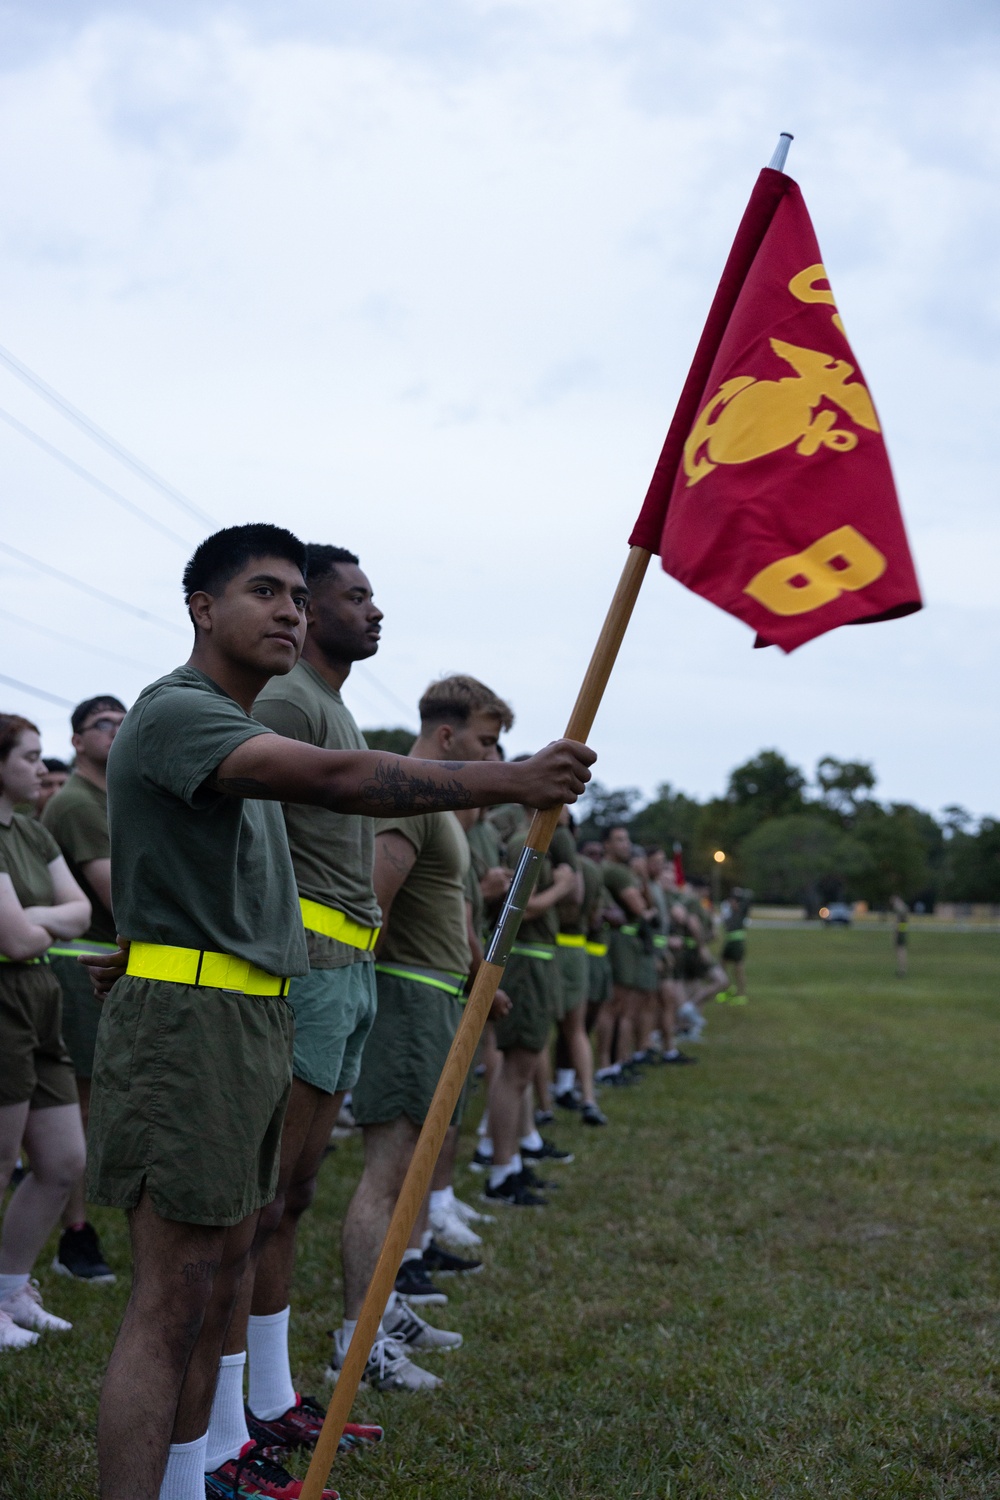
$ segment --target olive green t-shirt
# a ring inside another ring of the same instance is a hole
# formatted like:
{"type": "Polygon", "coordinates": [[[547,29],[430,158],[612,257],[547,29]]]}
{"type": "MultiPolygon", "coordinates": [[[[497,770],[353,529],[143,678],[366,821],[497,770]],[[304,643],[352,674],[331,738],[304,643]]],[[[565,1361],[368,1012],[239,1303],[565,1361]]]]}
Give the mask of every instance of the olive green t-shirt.
{"type": "Polygon", "coordinates": [[[471,924],[473,930],[485,945],[485,929],[486,925],[485,904],[476,870],[471,858],[465,881],[465,896],[470,909],[471,924]]]}
{"type": "Polygon", "coordinates": [[[626,924],[636,919],[619,898],[626,889],[639,889],[640,883],[634,872],[627,866],[606,859],[602,864],[601,870],[604,883],[613,900],[622,908],[626,915],[626,924]]]}
{"type": "MultiPolygon", "coordinates": [[[[299,895],[330,907],[368,927],[378,927],[382,917],[373,889],[374,819],[360,815],[344,814],[313,806],[285,804],[283,810],[299,895]]],[[[332,750],[367,750],[367,745],[340,693],[328,685],[314,668],[301,660],[286,676],[272,678],[254,703],[254,717],[282,736],[332,750]]],[[[373,953],[308,930],[306,934],[311,968],[329,969],[372,959],[373,953]]]]}
{"type": "MultiPolygon", "coordinates": [[[[543,892],[553,885],[553,868],[567,862],[577,869],[578,859],[573,838],[568,829],[557,827],[553,836],[549,852],[543,857],[535,887],[535,892],[543,892]]],[[[557,907],[553,906],[534,919],[522,922],[518,932],[517,943],[554,945],[559,928],[559,917],[557,907]]],[[[510,868],[514,869],[525,844],[528,830],[526,826],[511,837],[506,847],[506,860],[510,868]]]]}
{"type": "Polygon", "coordinates": [[[590,859],[580,855],[580,866],[584,883],[584,892],[582,916],[582,929],[587,936],[600,940],[604,940],[607,924],[600,919],[605,902],[605,887],[600,867],[590,859]]]}
{"type": "Polygon", "coordinates": [[[94,942],[114,943],[116,935],[114,918],[88,881],[82,867],[93,860],[110,858],[106,791],[80,775],[74,773],[65,785],[47,804],[42,813],[42,823],[52,833],[74,877],[91,903],[92,917],[85,938],[94,942]]]}
{"type": "Polygon", "coordinates": [[[515,834],[527,829],[529,818],[521,804],[516,803],[498,805],[488,810],[486,818],[496,831],[502,852],[506,853],[507,846],[515,834]]]}
{"type": "Polygon", "coordinates": [[[434,811],[411,817],[376,819],[375,835],[391,831],[405,837],[416,850],[416,861],[393,901],[384,938],[378,951],[378,961],[401,966],[412,965],[466,975],[471,964],[466,915],[466,879],[470,862],[469,842],[455,813],[434,811]]]}
{"type": "Polygon", "coordinates": [[[14,812],[10,824],[0,824],[0,873],[8,873],[22,908],[52,905],[55,896],[49,864],[60,857],[60,850],[52,836],[35,818],[14,812]]]}
{"type": "Polygon", "coordinates": [[[478,895],[473,901],[474,920],[478,919],[476,928],[485,946],[492,931],[499,906],[499,902],[491,902],[489,908],[482,895],[479,883],[488,870],[502,866],[503,859],[498,831],[488,819],[482,817],[466,831],[471,856],[470,877],[475,879],[478,895]]]}
{"type": "Polygon", "coordinates": [[[199,670],[183,665],[143,690],[118,732],[108,762],[108,804],[111,845],[113,905],[120,933],[132,940],[223,952],[247,960],[275,976],[296,976],[308,971],[307,951],[284,824],[279,803],[239,797],[211,789],[206,783],[225,758],[247,739],[272,732],[254,721],[225,691],[199,670]]]}

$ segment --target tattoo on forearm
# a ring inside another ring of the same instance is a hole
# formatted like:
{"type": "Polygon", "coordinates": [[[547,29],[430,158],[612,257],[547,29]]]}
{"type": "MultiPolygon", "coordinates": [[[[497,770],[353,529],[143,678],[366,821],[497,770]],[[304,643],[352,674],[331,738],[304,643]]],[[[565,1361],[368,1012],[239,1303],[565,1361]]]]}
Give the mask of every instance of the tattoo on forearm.
{"type": "MultiPolygon", "coordinates": [[[[456,780],[440,783],[404,771],[400,765],[385,763],[378,766],[373,777],[361,784],[360,795],[364,802],[399,813],[470,807],[473,795],[456,780]]],[[[451,769],[464,769],[463,764],[455,763],[451,769]]]]}
{"type": "Polygon", "coordinates": [[[185,1264],[182,1268],[182,1277],[186,1285],[199,1284],[213,1279],[219,1270],[220,1261],[201,1260],[197,1262],[185,1264]]]}

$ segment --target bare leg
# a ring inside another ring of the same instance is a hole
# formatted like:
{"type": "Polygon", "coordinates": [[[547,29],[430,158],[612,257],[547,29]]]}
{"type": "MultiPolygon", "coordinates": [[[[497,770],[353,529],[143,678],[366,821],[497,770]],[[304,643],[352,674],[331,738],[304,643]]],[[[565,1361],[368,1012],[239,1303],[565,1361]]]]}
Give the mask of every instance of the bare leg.
{"type": "Polygon", "coordinates": [[[618,1025],[615,1050],[615,1062],[626,1063],[631,1060],[635,1047],[636,1022],[641,992],[630,988],[615,986],[615,1001],[618,1025]]]}
{"type": "Polygon", "coordinates": [[[459,1140],[459,1127],[449,1125],[432,1179],[431,1191],[440,1191],[452,1185],[459,1140]]]}
{"type": "MultiPolygon", "coordinates": [[[[533,1077],[534,1089],[538,1109],[545,1111],[551,1109],[551,1089],[552,1077],[550,1055],[547,1047],[537,1054],[537,1061],[533,1077]]],[[[532,1120],[529,1130],[534,1128],[533,1115],[532,1111],[532,1120]]]]}
{"type": "Polygon", "coordinates": [[[661,1028],[664,1052],[669,1053],[675,1049],[676,1015],[680,1000],[675,983],[670,980],[664,980],[661,984],[660,992],[661,998],[661,1028]]]}
{"type": "MultiPolygon", "coordinates": [[[[63,1227],[70,1227],[83,1223],[86,1219],[85,1173],[81,1174],[71,1190],[61,1220],[63,1227]]],[[[86,1139],[88,1123],[91,1079],[78,1077],[76,1081],[78,1093],[83,1132],[86,1139]]]]}
{"type": "Polygon", "coordinates": [[[596,1100],[593,1077],[593,1056],[585,1028],[585,1004],[581,1004],[562,1018],[559,1024],[562,1034],[565,1039],[581,1093],[583,1104],[594,1104],[596,1100]]]}
{"type": "Polygon", "coordinates": [[[419,1133],[418,1127],[404,1115],[389,1123],[363,1127],[365,1160],[362,1175],[347,1211],[342,1232],[345,1318],[357,1320],[419,1133]]]}
{"type": "Polygon", "coordinates": [[[636,1005],[636,1031],[634,1041],[636,1052],[647,1052],[651,1045],[651,1038],[656,1019],[657,997],[655,990],[645,990],[637,992],[638,998],[636,1005]]]}
{"type": "Polygon", "coordinates": [[[170,1442],[194,1441],[206,1431],[224,1333],[252,1239],[256,1214],[233,1229],[177,1223],[158,1216],[145,1192],[129,1215],[133,1260],[133,1288],[104,1379],[98,1422],[98,1450],[102,1500],[157,1500],[170,1442]]]}
{"type": "Polygon", "coordinates": [[[612,1053],[616,1016],[616,1004],[614,1000],[603,1002],[598,1006],[594,1023],[594,1032],[596,1041],[598,1068],[605,1069],[612,1067],[612,1053]]]}
{"type": "Polygon", "coordinates": [[[27,1105],[9,1106],[0,1111],[0,1116],[6,1117],[0,1127],[5,1163],[19,1120],[31,1167],[12,1196],[4,1219],[0,1241],[0,1273],[8,1274],[29,1272],[53,1228],[58,1222],[69,1192],[82,1173],[85,1162],[85,1144],[78,1105],[73,1104],[29,1111],[27,1105]]]}
{"type": "Polygon", "coordinates": [[[517,1152],[525,1091],[529,1090],[538,1054],[521,1048],[513,1048],[503,1053],[502,1065],[495,1078],[489,1105],[495,1167],[506,1166],[517,1152]]]}

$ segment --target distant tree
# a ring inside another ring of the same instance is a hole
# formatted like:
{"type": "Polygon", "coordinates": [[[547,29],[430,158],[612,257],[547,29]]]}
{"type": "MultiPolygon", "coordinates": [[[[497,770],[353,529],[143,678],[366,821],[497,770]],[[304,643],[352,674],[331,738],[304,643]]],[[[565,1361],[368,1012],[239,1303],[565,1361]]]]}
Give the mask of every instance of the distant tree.
{"type": "Polygon", "coordinates": [[[951,899],[961,901],[1000,903],[1000,819],[982,818],[977,828],[954,831],[946,846],[943,886],[944,894],[951,899]]]}
{"type": "Polygon", "coordinates": [[[669,851],[674,841],[689,849],[694,845],[701,808],[697,800],[677,791],[667,782],[659,786],[656,798],[635,813],[630,822],[630,830],[634,841],[645,846],[659,845],[669,851]]]}
{"type": "Polygon", "coordinates": [[[853,831],[854,836],[864,847],[868,855],[867,864],[855,882],[855,892],[874,907],[885,908],[895,893],[910,902],[921,896],[930,885],[932,872],[928,835],[924,820],[934,821],[920,810],[905,804],[891,804],[885,807],[870,801],[858,812],[853,831]]]}
{"type": "Polygon", "coordinates": [[[822,803],[845,822],[851,823],[862,801],[867,801],[867,794],[873,790],[877,780],[873,766],[869,763],[857,761],[841,761],[828,755],[819,760],[816,771],[816,782],[820,790],[822,803]]]}
{"type": "Polygon", "coordinates": [[[585,839],[602,838],[608,829],[619,824],[630,825],[642,795],[637,787],[608,788],[598,781],[591,781],[575,810],[580,820],[577,826],[577,837],[585,839]]]}
{"type": "Polygon", "coordinates": [[[741,856],[745,879],[755,892],[757,901],[801,902],[814,914],[823,901],[843,896],[866,863],[866,853],[853,836],[839,829],[823,816],[813,812],[768,819],[756,828],[742,843],[741,856]]]}
{"type": "Polygon", "coordinates": [[[412,731],[402,728],[375,728],[361,730],[369,749],[387,751],[403,755],[408,755],[417,737],[412,731]]]}
{"type": "Polygon", "coordinates": [[[751,809],[757,822],[769,817],[781,817],[801,812],[804,807],[803,791],[806,785],[806,779],[801,770],[790,763],[776,750],[765,750],[731,772],[725,799],[739,807],[751,809]]]}

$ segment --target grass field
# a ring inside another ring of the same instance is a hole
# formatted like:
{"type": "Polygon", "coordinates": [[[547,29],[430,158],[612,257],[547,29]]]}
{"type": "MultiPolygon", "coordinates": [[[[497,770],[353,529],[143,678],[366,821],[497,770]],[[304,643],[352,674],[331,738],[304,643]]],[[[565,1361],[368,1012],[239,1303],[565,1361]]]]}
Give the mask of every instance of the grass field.
{"type": "MultiPolygon", "coordinates": [[[[644,1497],[727,1500],[731,1497],[991,1497],[1000,1496],[1000,1080],[1000,935],[918,933],[911,942],[911,978],[893,978],[890,938],[865,931],[756,932],[750,950],[751,1005],[743,1011],[714,1005],[699,1068],[652,1071],[640,1087],[605,1097],[613,1127],[600,1133],[563,1123],[555,1135],[578,1152],[547,1212],[509,1212],[489,1233],[485,1273],[457,1286],[436,1321],[464,1332],[466,1348],[435,1363],[447,1385],[430,1397],[362,1395],[357,1408],[388,1428],[382,1451],[338,1463],[335,1480],[347,1500],[644,1497]]],[[[0,1374],[0,1492],[6,1500],[90,1500],[96,1493],[92,1435],[98,1384],[127,1288],[81,1289],[43,1272],[48,1305],[76,1320],[74,1334],[4,1358],[0,1374]]],[[[336,1243],[339,1218],[360,1166],[353,1139],[326,1160],[318,1209],[307,1219],[294,1317],[294,1364],[302,1390],[321,1393],[327,1331],[339,1317],[336,1243]]],[[[115,1214],[100,1214],[100,1229],[116,1266],[127,1263],[123,1227],[115,1214]]],[[[458,1192],[473,1199],[480,1180],[462,1168],[458,1192]]]]}

